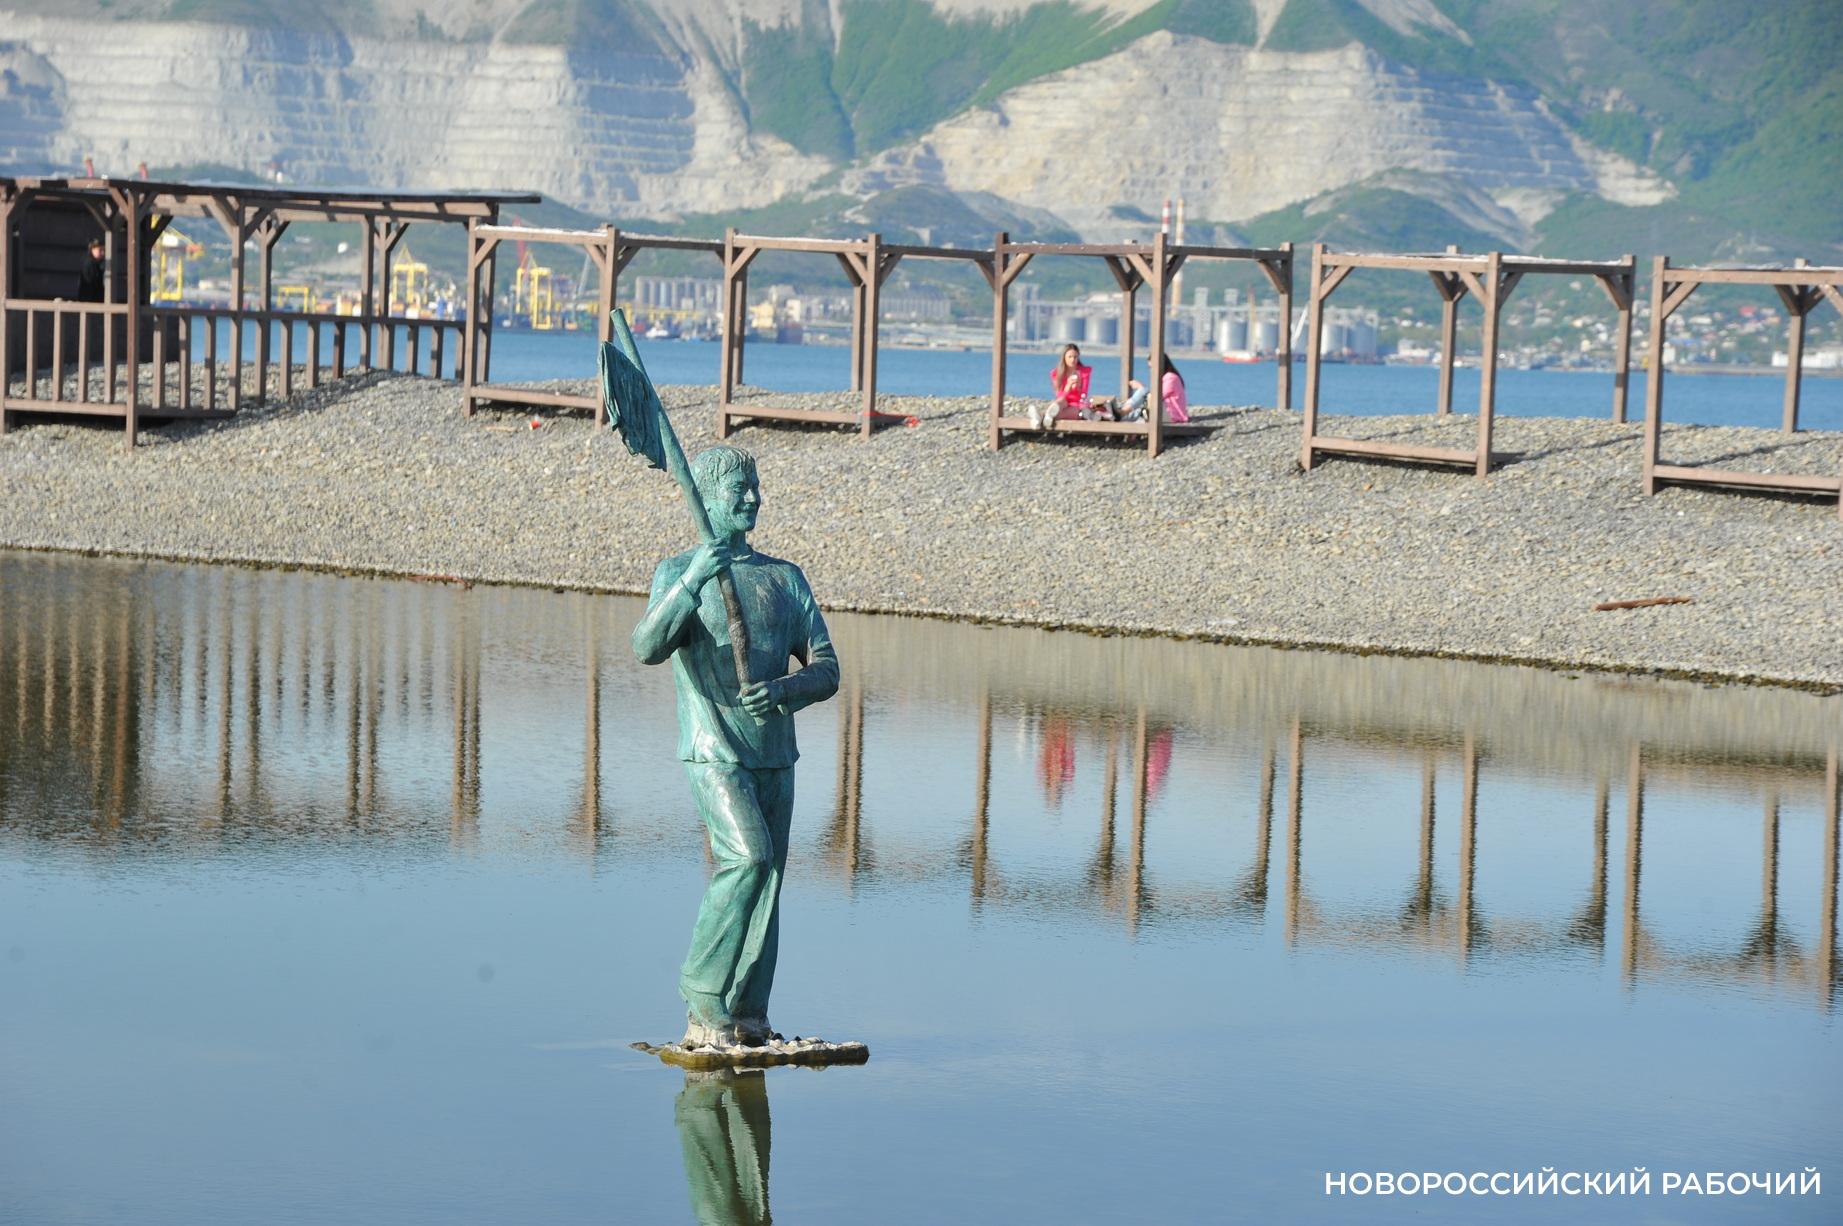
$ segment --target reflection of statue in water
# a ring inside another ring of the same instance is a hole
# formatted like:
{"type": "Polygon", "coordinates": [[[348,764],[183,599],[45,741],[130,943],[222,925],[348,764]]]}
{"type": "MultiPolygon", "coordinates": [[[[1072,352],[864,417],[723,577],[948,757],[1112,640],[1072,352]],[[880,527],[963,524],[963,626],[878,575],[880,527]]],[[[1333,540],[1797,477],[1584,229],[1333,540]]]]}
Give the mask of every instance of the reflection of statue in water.
{"type": "Polygon", "coordinates": [[[771,1125],[764,1073],[722,1069],[705,1072],[688,1071],[674,1109],[693,1211],[701,1226],[750,1226],[771,1223],[768,1186],[770,1157],[771,1125]]]}
{"type": "Polygon", "coordinates": [[[834,695],[840,674],[828,631],[803,573],[793,564],[752,551],[747,540],[762,503],[754,459],[739,448],[718,445],[697,455],[690,470],[713,533],[709,542],[658,564],[647,609],[632,633],[635,653],[644,664],[673,663],[680,731],[678,749],[708,833],[716,866],[699,912],[679,985],[688,1009],[687,1047],[759,1046],[773,1037],[767,1014],[778,945],[778,897],[787,854],[796,754],[793,712],[834,695]],[[728,613],[716,579],[727,572],[746,632],[748,685],[740,684],[728,613]],[[789,660],[797,658],[803,667],[789,673],[789,660]]]}

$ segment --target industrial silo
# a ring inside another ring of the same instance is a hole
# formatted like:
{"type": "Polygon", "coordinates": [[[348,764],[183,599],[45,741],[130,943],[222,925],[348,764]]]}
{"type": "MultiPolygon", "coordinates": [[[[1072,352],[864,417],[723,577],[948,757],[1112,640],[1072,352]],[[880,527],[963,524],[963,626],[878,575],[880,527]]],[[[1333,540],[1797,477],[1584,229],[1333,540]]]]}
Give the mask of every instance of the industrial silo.
{"type": "Polygon", "coordinates": [[[1087,321],[1085,317],[1071,313],[1061,313],[1052,318],[1049,333],[1050,340],[1057,345],[1078,344],[1085,343],[1087,339],[1087,321]]]}
{"type": "Polygon", "coordinates": [[[1216,329],[1216,348],[1218,352],[1224,353],[1245,351],[1248,347],[1248,326],[1246,320],[1231,318],[1223,318],[1218,321],[1216,329]]]}
{"type": "Polygon", "coordinates": [[[1090,318],[1088,328],[1088,340],[1098,346],[1104,345],[1108,346],[1117,345],[1119,338],[1119,323],[1117,315],[1101,314],[1090,318]]]}
{"type": "Polygon", "coordinates": [[[1258,352],[1270,353],[1278,350],[1279,334],[1279,323],[1275,320],[1264,320],[1252,326],[1254,343],[1251,347],[1258,352]]]}
{"type": "Polygon", "coordinates": [[[1378,347],[1378,331],[1376,323],[1372,320],[1360,320],[1350,324],[1348,347],[1353,356],[1364,358],[1375,358],[1378,347]]]}

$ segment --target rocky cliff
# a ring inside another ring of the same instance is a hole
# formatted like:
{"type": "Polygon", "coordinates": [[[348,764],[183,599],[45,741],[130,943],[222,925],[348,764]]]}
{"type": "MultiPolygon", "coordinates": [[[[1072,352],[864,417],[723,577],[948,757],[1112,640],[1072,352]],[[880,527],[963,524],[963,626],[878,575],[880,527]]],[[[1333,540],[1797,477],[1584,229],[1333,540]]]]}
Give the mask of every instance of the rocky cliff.
{"type": "Polygon", "coordinates": [[[1476,8],[1462,0],[474,0],[428,12],[411,1],[60,0],[0,9],[0,163],[14,170],[74,170],[88,156],[102,169],[221,167],[299,182],[536,189],[597,215],[662,218],[733,212],[824,191],[866,199],[905,187],[984,195],[1055,215],[1086,235],[1110,235],[1169,195],[1186,196],[1191,216],[1234,224],[1383,177],[1473,228],[1518,243],[1562,202],[1594,201],[1641,210],[1668,201],[1713,163],[1672,156],[1661,103],[1599,89],[1601,43],[1550,33],[1525,63],[1504,52],[1509,35],[1488,24],[1506,12],[1589,11],[1584,0],[1508,0],[1463,24],[1451,15],[1476,8]]]}

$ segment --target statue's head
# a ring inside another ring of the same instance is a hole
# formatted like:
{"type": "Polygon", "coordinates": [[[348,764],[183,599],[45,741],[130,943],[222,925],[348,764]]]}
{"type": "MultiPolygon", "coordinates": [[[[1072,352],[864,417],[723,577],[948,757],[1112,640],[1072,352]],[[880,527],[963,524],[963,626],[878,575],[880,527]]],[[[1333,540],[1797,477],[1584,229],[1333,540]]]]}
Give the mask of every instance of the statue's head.
{"type": "Polygon", "coordinates": [[[747,533],[754,528],[761,503],[761,495],[755,461],[749,452],[730,445],[717,445],[700,452],[691,463],[692,477],[705,506],[712,528],[720,538],[739,532],[747,533]]]}

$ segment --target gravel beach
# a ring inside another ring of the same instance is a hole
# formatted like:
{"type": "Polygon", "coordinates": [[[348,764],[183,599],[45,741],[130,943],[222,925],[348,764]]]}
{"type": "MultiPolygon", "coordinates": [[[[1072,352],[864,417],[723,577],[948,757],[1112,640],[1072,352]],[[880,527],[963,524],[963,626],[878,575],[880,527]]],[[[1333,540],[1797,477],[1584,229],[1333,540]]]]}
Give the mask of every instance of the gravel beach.
{"type": "MultiPolygon", "coordinates": [[[[1843,531],[1834,502],[1681,488],[1640,492],[1640,427],[1583,419],[1500,419],[1496,445],[1511,458],[1484,481],[1453,470],[1333,459],[1301,473],[1298,414],[1262,409],[1200,409],[1198,418],[1220,428],[1151,462],[1132,443],[1089,437],[1015,438],[999,453],[986,451],[983,397],[882,398],[880,408],[914,417],[863,442],[845,429],[748,425],[731,438],[758,455],[766,492],[757,545],[801,564],[827,607],[1118,631],[1666,673],[1824,688],[1843,687],[1843,531]],[[1596,601],[1686,595],[1693,603],[1594,613],[1596,601]]],[[[362,374],[226,420],[154,426],[131,454],[113,425],[18,420],[0,443],[0,546],[285,565],[643,593],[658,557],[692,543],[678,489],[579,413],[486,412],[464,419],[456,386],[405,375],[362,374]]],[[[1670,460],[1828,474],[1843,468],[1843,445],[1833,433],[1786,435],[1765,429],[1670,427],[1664,439],[1670,460]]],[[[1325,418],[1324,433],[1466,443],[1476,428],[1470,417],[1325,418]]],[[[672,386],[661,393],[689,452],[714,442],[715,389],[672,386]]],[[[777,405],[816,405],[850,398],[749,392],[777,405]]]]}

